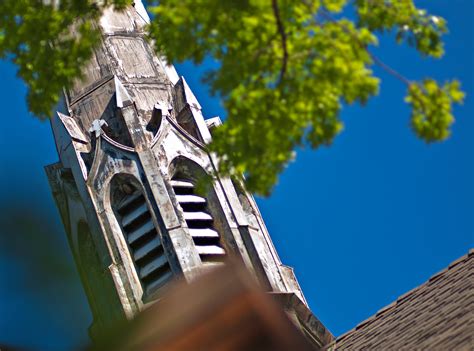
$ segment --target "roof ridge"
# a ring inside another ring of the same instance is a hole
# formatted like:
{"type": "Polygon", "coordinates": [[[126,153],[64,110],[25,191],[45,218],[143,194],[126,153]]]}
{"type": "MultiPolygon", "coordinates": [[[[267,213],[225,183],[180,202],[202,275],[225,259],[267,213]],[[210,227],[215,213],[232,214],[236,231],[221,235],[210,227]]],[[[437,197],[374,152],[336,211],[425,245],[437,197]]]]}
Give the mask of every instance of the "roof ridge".
{"type": "Polygon", "coordinates": [[[436,273],[430,277],[425,281],[421,284],[417,286],[405,293],[399,296],[399,297],[389,304],[384,306],[375,313],[356,325],[355,327],[337,337],[335,343],[340,341],[348,336],[355,331],[368,324],[372,321],[389,311],[397,307],[401,302],[406,301],[408,297],[412,296],[416,291],[427,285],[434,280],[439,278],[447,272],[459,264],[466,261],[472,256],[474,256],[474,248],[471,248],[467,253],[455,260],[450,263],[447,267],[436,273]]]}

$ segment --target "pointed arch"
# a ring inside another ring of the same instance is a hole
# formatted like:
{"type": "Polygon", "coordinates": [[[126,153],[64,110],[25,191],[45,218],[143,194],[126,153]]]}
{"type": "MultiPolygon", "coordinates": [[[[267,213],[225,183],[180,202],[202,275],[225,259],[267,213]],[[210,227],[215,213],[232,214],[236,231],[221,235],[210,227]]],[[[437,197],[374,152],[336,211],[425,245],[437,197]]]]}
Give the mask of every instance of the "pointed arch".
{"type": "Polygon", "coordinates": [[[169,172],[171,179],[171,184],[177,201],[182,211],[183,216],[188,228],[196,249],[204,265],[212,265],[221,264],[226,260],[229,244],[224,239],[224,233],[229,231],[228,225],[214,189],[210,189],[206,194],[199,194],[196,188],[199,180],[203,177],[209,176],[205,170],[195,162],[183,156],[179,156],[170,163],[169,172]]]}
{"type": "Polygon", "coordinates": [[[145,297],[152,295],[167,283],[172,278],[173,274],[162,241],[162,237],[159,229],[154,222],[151,210],[141,183],[133,176],[126,174],[117,174],[112,179],[110,185],[110,201],[112,209],[119,224],[128,247],[130,256],[135,266],[137,275],[142,285],[145,297]]]}

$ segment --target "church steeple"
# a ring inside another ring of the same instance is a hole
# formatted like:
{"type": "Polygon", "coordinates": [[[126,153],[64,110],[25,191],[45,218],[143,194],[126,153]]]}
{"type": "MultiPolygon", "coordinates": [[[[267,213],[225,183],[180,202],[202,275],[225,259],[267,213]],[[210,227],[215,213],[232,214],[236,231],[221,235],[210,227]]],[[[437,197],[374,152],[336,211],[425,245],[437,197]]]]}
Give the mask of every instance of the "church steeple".
{"type": "Polygon", "coordinates": [[[66,91],[58,112],[51,122],[60,161],[46,168],[50,182],[94,316],[92,334],[123,317],[131,318],[161,295],[169,282],[178,278],[191,281],[207,270],[225,263],[229,256],[241,261],[256,277],[265,290],[282,296],[290,313],[316,344],[322,344],[329,334],[308,309],[303,295],[291,268],[281,264],[253,197],[240,186],[226,177],[217,176],[216,161],[206,150],[205,146],[211,139],[210,129],[219,124],[220,119],[205,120],[199,103],[184,79],[178,77],[174,68],[156,55],[143,34],[147,18],[139,2],[122,12],[106,11],[100,21],[102,43],[85,69],[83,79],[66,91]],[[196,192],[196,182],[203,175],[213,175],[213,185],[204,196],[196,192]]]}

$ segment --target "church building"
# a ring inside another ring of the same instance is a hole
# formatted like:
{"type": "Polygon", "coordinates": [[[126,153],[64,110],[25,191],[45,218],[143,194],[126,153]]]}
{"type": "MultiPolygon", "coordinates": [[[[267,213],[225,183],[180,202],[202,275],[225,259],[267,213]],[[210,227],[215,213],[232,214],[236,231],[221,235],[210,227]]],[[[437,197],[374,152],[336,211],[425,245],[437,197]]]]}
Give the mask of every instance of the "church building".
{"type": "Polygon", "coordinates": [[[205,113],[184,78],[179,76],[173,66],[154,53],[152,46],[146,39],[145,27],[149,19],[140,0],[120,13],[107,9],[99,22],[103,40],[84,70],[83,78],[71,88],[65,90],[56,114],[50,119],[60,161],[45,168],[56,201],[93,315],[93,321],[89,329],[92,339],[96,339],[103,331],[124,320],[132,320],[158,303],[166,304],[164,297],[174,283],[193,284],[231,262],[244,267],[265,294],[279,301],[286,315],[301,337],[315,350],[409,350],[413,349],[472,350],[472,252],[422,286],[406,294],[348,333],[336,339],[310,310],[292,269],[281,262],[254,199],[241,182],[218,174],[218,157],[207,151],[206,145],[212,140],[213,130],[221,124],[219,117],[204,118],[205,113]],[[213,181],[210,187],[200,187],[200,179],[209,178],[213,181]]]}
{"type": "Polygon", "coordinates": [[[219,117],[205,119],[200,105],[184,78],[179,76],[173,67],[155,54],[145,35],[144,27],[149,20],[140,2],[122,12],[106,10],[99,22],[103,41],[84,70],[84,77],[71,88],[64,91],[64,97],[51,123],[60,161],[45,168],[91,308],[94,320],[89,332],[93,338],[121,319],[131,319],[163,295],[169,283],[177,279],[192,282],[203,274],[232,260],[244,266],[255,278],[262,289],[283,301],[288,314],[301,331],[317,349],[332,340],[332,335],[310,311],[292,269],[280,261],[255,201],[240,182],[218,175],[218,159],[206,150],[206,144],[211,141],[213,129],[221,124],[219,117]],[[211,176],[212,184],[203,195],[198,189],[199,180],[211,176]]]}

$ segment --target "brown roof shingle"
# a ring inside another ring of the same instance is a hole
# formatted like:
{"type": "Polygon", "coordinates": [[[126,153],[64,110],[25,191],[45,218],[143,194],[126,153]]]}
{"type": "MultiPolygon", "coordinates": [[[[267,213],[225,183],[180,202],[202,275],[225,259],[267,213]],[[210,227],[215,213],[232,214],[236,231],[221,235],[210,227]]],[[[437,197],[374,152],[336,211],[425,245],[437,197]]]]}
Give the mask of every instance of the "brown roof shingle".
{"type": "Polygon", "coordinates": [[[394,302],[378,311],[375,315],[364,321],[348,332],[342,335],[334,342],[326,347],[327,350],[474,350],[473,338],[474,332],[474,295],[472,289],[474,274],[473,264],[474,253],[472,249],[468,254],[451,263],[449,267],[431,277],[427,282],[401,296],[394,302]]]}

